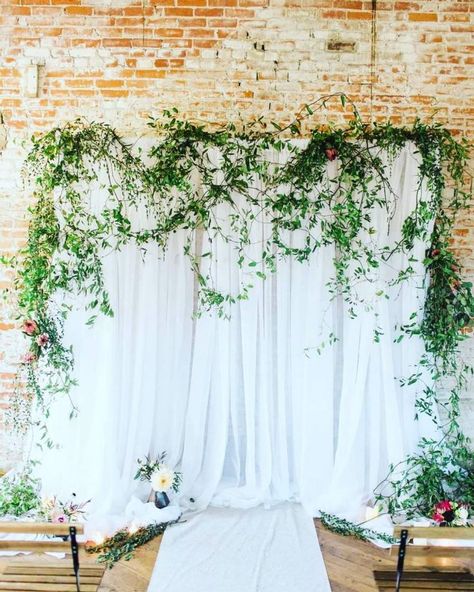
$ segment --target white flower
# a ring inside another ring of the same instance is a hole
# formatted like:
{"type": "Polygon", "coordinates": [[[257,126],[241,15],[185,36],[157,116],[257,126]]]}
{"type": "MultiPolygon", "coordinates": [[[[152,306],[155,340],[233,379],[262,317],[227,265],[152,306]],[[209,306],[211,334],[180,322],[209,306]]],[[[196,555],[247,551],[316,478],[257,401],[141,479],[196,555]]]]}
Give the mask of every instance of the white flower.
{"type": "Polygon", "coordinates": [[[150,480],[153,490],[159,492],[163,492],[168,490],[172,487],[175,476],[175,473],[170,469],[164,465],[160,465],[162,466],[151,475],[150,480]]]}
{"type": "Polygon", "coordinates": [[[467,524],[467,520],[469,515],[468,509],[464,506],[460,506],[455,512],[455,517],[454,524],[458,526],[463,526],[467,524]]]}

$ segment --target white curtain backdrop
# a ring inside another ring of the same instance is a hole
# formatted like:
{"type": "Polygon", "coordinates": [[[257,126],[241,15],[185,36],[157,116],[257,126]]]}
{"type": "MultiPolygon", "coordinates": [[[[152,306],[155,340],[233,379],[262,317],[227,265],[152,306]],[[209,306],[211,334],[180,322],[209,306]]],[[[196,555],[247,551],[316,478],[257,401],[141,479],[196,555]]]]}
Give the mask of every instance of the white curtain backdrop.
{"type": "MultiPolygon", "coordinates": [[[[312,516],[321,509],[356,518],[390,465],[414,449],[421,433],[431,428],[414,420],[415,387],[400,387],[397,378],[412,373],[422,353],[422,343],[414,338],[394,345],[395,326],[408,321],[411,313],[422,308],[424,297],[422,262],[426,245],[416,242],[412,253],[398,254],[374,272],[373,280],[353,286],[372,305],[359,308],[357,318],[350,319],[345,301],[329,299],[327,284],[334,275],[334,249],[331,245],[316,250],[307,263],[279,258],[276,272],[263,281],[256,278],[248,300],[239,301],[230,308],[230,319],[219,318],[215,311],[193,319],[197,286],[183,251],[185,232],[173,233],[165,255],[152,244],[145,255],[133,244],[103,256],[104,269],[115,317],[98,319],[92,329],[84,324],[87,317],[76,300],[77,309],[67,320],[65,342],[73,344],[79,385],[72,395],[80,410],[78,418],[67,421],[68,401],[59,400],[50,418],[50,436],[61,445],[43,454],[41,469],[45,493],[67,497],[73,491],[82,499],[92,498],[95,511],[121,513],[135,489],[136,458],[168,451],[168,463],[184,473],[181,504],[198,510],[210,504],[244,508],[286,500],[300,501],[312,516]],[[389,300],[375,293],[408,264],[411,255],[417,260],[413,279],[389,291],[389,300]],[[315,349],[332,331],[338,336],[337,344],[325,346],[319,355],[315,349]],[[380,343],[374,341],[374,329],[381,330],[380,343]]],[[[407,144],[392,164],[386,157],[386,171],[397,199],[392,198],[392,215],[382,208],[373,208],[374,233],[363,239],[381,245],[393,245],[400,237],[402,222],[415,205],[419,157],[413,145],[407,144]]],[[[250,277],[237,264],[238,256],[232,244],[198,231],[194,237],[196,253],[212,251],[211,271],[218,288],[233,293],[250,277]]],[[[268,229],[263,220],[251,226],[255,258],[268,229]]],[[[223,203],[214,210],[222,225],[230,229],[229,206],[223,203]]],[[[91,191],[92,208],[103,202],[104,191],[96,188],[91,191]]],[[[338,175],[338,161],[328,163],[328,179],[338,175]]],[[[268,159],[284,160],[288,154],[268,152],[268,159]]],[[[295,246],[303,239],[296,232],[287,238],[295,246]]],[[[133,223],[147,224],[144,214],[139,213],[133,223]]]]}

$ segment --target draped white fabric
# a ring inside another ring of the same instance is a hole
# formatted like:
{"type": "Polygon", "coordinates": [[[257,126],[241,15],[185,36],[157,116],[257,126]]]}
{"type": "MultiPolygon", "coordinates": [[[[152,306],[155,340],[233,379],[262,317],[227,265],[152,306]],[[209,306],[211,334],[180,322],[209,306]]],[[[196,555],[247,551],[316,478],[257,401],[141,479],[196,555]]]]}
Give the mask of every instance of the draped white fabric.
{"type": "MultiPolygon", "coordinates": [[[[355,518],[389,465],[414,449],[424,424],[414,421],[415,387],[399,387],[398,377],[412,373],[423,348],[414,337],[400,345],[394,344],[395,326],[408,321],[411,313],[420,309],[424,299],[422,259],[426,245],[416,242],[412,253],[399,254],[375,271],[373,279],[354,286],[373,306],[360,307],[357,318],[350,319],[345,301],[331,299],[326,285],[334,275],[334,248],[328,245],[315,251],[308,262],[300,263],[288,258],[278,260],[276,273],[255,282],[249,298],[232,304],[230,319],[220,318],[214,311],[193,319],[197,286],[184,251],[185,231],[173,233],[165,255],[152,244],[145,255],[133,244],[104,256],[104,269],[115,318],[99,318],[92,328],[85,326],[86,314],[78,308],[67,321],[65,340],[73,344],[79,385],[72,395],[81,412],[75,420],[66,421],[68,401],[58,401],[51,414],[50,433],[60,447],[44,453],[41,471],[45,492],[67,496],[74,490],[81,499],[92,497],[97,512],[121,512],[135,489],[136,458],[168,451],[168,463],[183,471],[182,504],[199,509],[211,504],[245,508],[287,500],[300,501],[312,516],[321,508],[355,518]],[[391,290],[389,299],[375,295],[383,283],[405,267],[411,255],[416,261],[414,278],[391,290]],[[332,331],[338,336],[338,343],[316,350],[332,331]],[[381,331],[379,343],[374,342],[374,329],[381,331]]],[[[382,208],[373,209],[373,225],[376,231],[363,240],[389,246],[399,239],[404,218],[415,207],[418,161],[414,146],[407,144],[392,164],[386,159],[387,171],[394,193],[391,216],[382,208]]],[[[237,264],[238,256],[232,243],[197,232],[194,238],[196,254],[212,250],[211,272],[219,289],[235,293],[248,276],[237,264]]],[[[266,228],[264,222],[252,225],[252,247],[257,252],[266,228]]],[[[222,204],[214,211],[221,223],[230,230],[229,206],[222,204]]],[[[338,175],[337,161],[328,164],[328,176],[338,175]]],[[[284,160],[286,153],[269,153],[268,158],[284,160]]],[[[94,190],[92,203],[101,203],[100,190],[94,190]]],[[[287,238],[296,245],[300,239],[296,233],[287,238]]],[[[147,224],[142,213],[135,223],[147,224]]]]}

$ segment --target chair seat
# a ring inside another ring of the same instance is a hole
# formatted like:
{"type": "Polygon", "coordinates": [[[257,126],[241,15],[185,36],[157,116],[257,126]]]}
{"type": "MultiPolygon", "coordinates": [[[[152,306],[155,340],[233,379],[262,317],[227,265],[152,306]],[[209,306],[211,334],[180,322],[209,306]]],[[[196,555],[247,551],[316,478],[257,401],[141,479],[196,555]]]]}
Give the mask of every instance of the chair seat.
{"type": "MultiPolygon", "coordinates": [[[[0,575],[0,591],[43,592],[76,592],[76,586],[73,568],[68,562],[64,564],[40,562],[20,562],[8,564],[0,575]]],[[[81,592],[97,592],[99,586],[105,571],[104,567],[97,565],[80,565],[80,586],[81,592]]]]}
{"type": "MultiPolygon", "coordinates": [[[[403,574],[402,583],[400,588],[402,592],[437,591],[474,591],[474,576],[468,571],[426,571],[416,570],[412,571],[406,570],[403,574]]],[[[396,571],[374,571],[374,576],[379,592],[393,592],[396,580],[396,571]]]]}

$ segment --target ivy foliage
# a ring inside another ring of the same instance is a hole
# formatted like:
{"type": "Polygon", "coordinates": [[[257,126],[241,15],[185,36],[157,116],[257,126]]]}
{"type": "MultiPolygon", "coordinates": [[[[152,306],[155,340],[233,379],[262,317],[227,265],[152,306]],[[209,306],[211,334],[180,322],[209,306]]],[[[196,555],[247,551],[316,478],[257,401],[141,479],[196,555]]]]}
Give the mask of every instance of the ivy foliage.
{"type": "MultiPolygon", "coordinates": [[[[175,109],[166,111],[161,120],[150,120],[150,128],[157,136],[156,142],[145,156],[107,124],[77,120],[33,138],[24,173],[35,193],[27,245],[18,258],[10,263],[17,268],[15,287],[19,305],[19,320],[36,322],[36,330],[30,334],[30,354],[21,367],[19,384],[26,384],[26,399],[38,403],[47,417],[50,398],[62,393],[68,395],[74,383],[72,350],[63,341],[63,324],[71,306],[57,294],[81,296],[92,323],[99,314],[114,315],[103,276],[103,255],[132,242],[144,250],[154,242],[165,250],[170,235],[179,230],[187,234],[185,253],[198,280],[200,311],[213,309],[225,317],[235,301],[251,297],[252,286],[275,271],[278,260],[290,257],[304,263],[319,247],[335,246],[334,277],[327,287],[333,297],[343,297],[354,317],[360,304],[371,306],[357,286],[377,281],[379,269],[399,254],[408,254],[408,265],[393,275],[375,296],[387,299],[392,289],[414,276],[414,261],[410,255],[417,239],[431,245],[426,254],[427,297],[424,312],[414,311],[408,323],[399,329],[398,341],[415,336],[424,338],[425,352],[413,375],[401,378],[401,385],[418,385],[417,412],[429,414],[437,422],[437,405],[443,406],[443,442],[422,441],[420,454],[408,457],[402,479],[397,481],[394,468],[380,494],[392,510],[401,509],[398,500],[413,494],[425,495],[421,486],[427,477],[425,463],[439,462],[433,451],[451,450],[464,464],[472,462],[468,444],[459,427],[459,397],[471,370],[459,357],[459,346],[473,317],[474,303],[470,283],[463,279],[461,266],[449,246],[457,214],[469,205],[471,190],[467,169],[470,148],[466,139],[457,140],[443,125],[416,120],[411,126],[397,127],[389,123],[369,124],[362,121],[355,107],[340,95],[344,108],[350,107],[351,116],[344,128],[329,124],[311,130],[305,147],[289,140],[300,137],[303,119],[325,107],[331,96],[317,100],[286,127],[258,120],[238,129],[233,123],[211,128],[181,119],[175,109]],[[400,238],[395,246],[375,240],[374,211],[381,208],[389,223],[398,199],[390,185],[389,164],[409,141],[420,156],[416,205],[404,220],[400,238]],[[248,279],[233,294],[220,291],[212,275],[212,250],[196,256],[194,242],[197,230],[205,233],[209,241],[222,240],[235,246],[236,260],[248,279]],[[268,231],[256,247],[251,230],[262,221],[268,231]],[[229,209],[230,232],[222,223],[218,208],[224,203],[229,209]],[[97,203],[93,188],[105,188],[104,202],[97,203]],[[146,228],[136,224],[139,212],[146,212],[146,228]],[[37,345],[42,334],[47,334],[48,343],[37,345]],[[278,157],[269,160],[269,149],[278,157]],[[439,396],[448,389],[447,399],[439,396]]],[[[24,390],[17,396],[24,400],[24,390]]]]}
{"type": "Polygon", "coordinates": [[[41,502],[39,494],[39,481],[32,476],[32,466],[28,464],[24,471],[17,475],[3,477],[0,481],[0,516],[8,516],[19,517],[33,510],[37,510],[41,502]]]}

